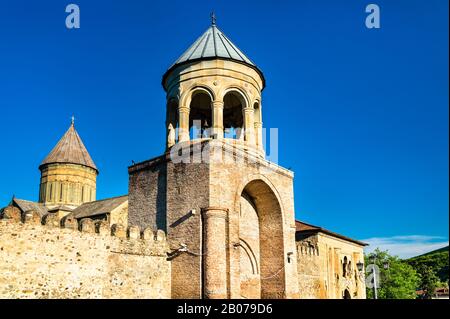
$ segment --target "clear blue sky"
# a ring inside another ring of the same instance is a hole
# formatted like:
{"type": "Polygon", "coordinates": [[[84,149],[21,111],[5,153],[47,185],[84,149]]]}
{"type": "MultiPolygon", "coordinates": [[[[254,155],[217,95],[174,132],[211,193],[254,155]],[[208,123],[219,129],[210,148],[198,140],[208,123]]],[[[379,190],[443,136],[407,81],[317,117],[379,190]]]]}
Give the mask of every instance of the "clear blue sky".
{"type": "Polygon", "coordinates": [[[97,188],[98,199],[127,193],[127,167],[133,160],[137,162],[159,155],[164,149],[165,95],[160,83],[162,75],[174,61],[210,24],[209,13],[215,9],[218,25],[264,72],[268,84],[263,95],[263,120],[265,126],[279,128],[279,163],[295,171],[295,205],[298,218],[356,238],[422,235],[438,241],[448,241],[448,146],[448,0],[343,1],[111,1],[73,0],[81,8],[81,29],[68,31],[65,26],[65,7],[70,1],[0,1],[0,205],[7,204],[13,194],[21,198],[37,200],[39,179],[38,165],[69,126],[71,114],[75,114],[77,128],[100,171],[97,188]],[[381,30],[365,29],[365,5],[376,2],[381,8],[381,30]]]}

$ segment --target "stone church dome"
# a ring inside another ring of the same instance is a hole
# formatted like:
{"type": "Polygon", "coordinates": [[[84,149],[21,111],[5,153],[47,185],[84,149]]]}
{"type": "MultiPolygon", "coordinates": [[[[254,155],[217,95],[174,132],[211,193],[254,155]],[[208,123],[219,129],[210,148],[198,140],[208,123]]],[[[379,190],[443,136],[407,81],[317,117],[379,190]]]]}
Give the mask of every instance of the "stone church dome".
{"type": "Polygon", "coordinates": [[[72,122],[69,128],[53,149],[43,161],[39,167],[41,174],[39,197],[39,202],[52,209],[59,207],[66,207],[73,209],[87,202],[95,201],[96,197],[96,178],[98,174],[98,170],[96,166],[83,143],[74,126],[74,120],[72,117],[72,122]]]}

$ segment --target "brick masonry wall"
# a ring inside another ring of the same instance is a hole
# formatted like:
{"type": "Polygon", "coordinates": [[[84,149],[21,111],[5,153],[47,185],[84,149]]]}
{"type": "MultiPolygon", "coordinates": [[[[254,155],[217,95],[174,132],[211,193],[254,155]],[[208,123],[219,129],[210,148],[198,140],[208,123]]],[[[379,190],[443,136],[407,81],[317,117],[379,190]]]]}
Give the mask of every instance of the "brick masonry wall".
{"type": "MultiPolygon", "coordinates": [[[[254,191],[248,194],[255,198],[255,202],[264,214],[260,214],[262,226],[259,231],[261,235],[260,242],[261,266],[264,266],[264,259],[270,259],[274,260],[273,264],[266,264],[270,269],[265,275],[262,268],[261,277],[273,277],[275,282],[285,282],[284,297],[289,298],[298,298],[297,262],[295,246],[295,227],[293,181],[293,173],[268,161],[254,157],[242,151],[239,147],[231,148],[227,143],[223,144],[217,141],[211,141],[209,144],[211,148],[210,157],[222,156],[222,160],[217,161],[211,160],[210,175],[210,205],[229,208],[229,265],[230,279],[229,286],[231,298],[240,298],[240,250],[233,248],[234,243],[239,242],[239,232],[240,224],[238,212],[241,199],[241,192],[253,181],[262,181],[253,187],[254,191]],[[278,214],[282,214],[282,225],[277,222],[278,214]],[[277,242],[276,238],[281,238],[283,247],[277,242]],[[281,256],[272,256],[272,252],[281,253],[281,256]],[[293,254],[289,261],[287,257],[288,252],[293,254]],[[275,258],[281,258],[284,260],[275,262],[275,258]],[[280,209],[276,208],[279,203],[280,209]]],[[[272,293],[268,295],[261,294],[262,298],[282,298],[272,293]]]]}
{"type": "Polygon", "coordinates": [[[167,232],[167,227],[165,215],[166,207],[167,168],[164,156],[138,164],[129,169],[129,194],[128,223],[131,225],[136,225],[142,228],[151,227],[155,230],[160,229],[167,232]]]}
{"type": "Polygon", "coordinates": [[[188,253],[181,254],[171,259],[172,275],[172,298],[202,298],[201,251],[202,247],[201,220],[201,209],[208,206],[209,188],[209,169],[207,164],[195,164],[175,163],[171,162],[167,154],[136,165],[129,169],[129,205],[128,222],[142,228],[147,227],[154,229],[162,229],[167,232],[169,246],[173,251],[184,244],[190,249],[188,253]]]}
{"type": "Polygon", "coordinates": [[[122,227],[113,225],[112,229],[105,223],[101,223],[96,232],[93,222],[89,220],[81,225],[82,231],[74,224],[68,224],[60,228],[58,220],[48,218],[41,223],[39,216],[29,213],[24,217],[14,208],[7,208],[0,223],[0,298],[170,298],[170,263],[167,259],[168,248],[164,233],[160,231],[156,233],[149,229],[141,233],[137,227],[131,227],[127,230],[122,227]]]}
{"type": "MultiPolygon", "coordinates": [[[[235,245],[240,242],[239,235],[239,207],[243,188],[251,182],[256,181],[250,192],[250,196],[257,197],[256,204],[262,212],[261,221],[264,231],[261,240],[262,267],[261,277],[265,285],[261,297],[282,298],[297,298],[298,288],[295,242],[295,229],[293,204],[293,177],[291,172],[261,159],[255,163],[215,162],[211,146],[225,147],[221,141],[210,141],[203,143],[192,143],[191,147],[202,147],[211,160],[188,164],[171,162],[168,154],[151,160],[137,164],[129,168],[129,223],[156,229],[162,226],[166,227],[171,250],[179,248],[184,243],[188,250],[172,258],[172,298],[201,298],[205,288],[202,282],[207,266],[202,265],[203,248],[204,241],[202,229],[202,211],[209,207],[228,210],[226,234],[213,233],[215,239],[224,237],[225,241],[221,245],[226,247],[226,256],[215,260],[227,274],[227,293],[229,298],[241,298],[240,269],[240,251],[235,245]]],[[[225,154],[244,153],[241,149],[230,149],[227,145],[225,154]]]]}

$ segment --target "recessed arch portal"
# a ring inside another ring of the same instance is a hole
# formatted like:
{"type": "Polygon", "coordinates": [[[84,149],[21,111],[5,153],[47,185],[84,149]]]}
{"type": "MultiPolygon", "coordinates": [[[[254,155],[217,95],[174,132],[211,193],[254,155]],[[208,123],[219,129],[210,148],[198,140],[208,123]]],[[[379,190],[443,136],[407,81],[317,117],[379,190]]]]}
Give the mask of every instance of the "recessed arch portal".
{"type": "Polygon", "coordinates": [[[279,201],[276,195],[272,189],[266,182],[261,179],[255,179],[246,184],[240,195],[240,206],[239,223],[240,237],[245,238],[250,248],[253,252],[259,265],[259,274],[251,276],[249,274],[248,257],[241,255],[245,253],[241,251],[240,264],[240,270],[244,271],[247,276],[241,276],[241,295],[245,298],[285,298],[285,292],[284,245],[283,236],[283,224],[282,209],[279,201]]]}

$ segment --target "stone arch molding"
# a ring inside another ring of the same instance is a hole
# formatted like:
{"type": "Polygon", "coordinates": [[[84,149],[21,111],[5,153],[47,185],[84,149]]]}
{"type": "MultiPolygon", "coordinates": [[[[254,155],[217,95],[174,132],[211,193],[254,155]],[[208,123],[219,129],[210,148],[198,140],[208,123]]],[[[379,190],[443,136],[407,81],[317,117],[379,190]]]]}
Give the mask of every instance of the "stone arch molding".
{"type": "Polygon", "coordinates": [[[259,274],[259,263],[254,252],[246,241],[241,238],[239,240],[239,245],[246,254],[251,263],[252,267],[253,274],[259,274]]]}
{"type": "Polygon", "coordinates": [[[226,94],[235,92],[236,93],[242,98],[244,103],[243,108],[253,108],[253,104],[252,106],[250,102],[252,100],[248,94],[249,93],[245,90],[236,86],[230,86],[220,91],[219,95],[218,93],[218,99],[223,102],[226,95],[226,94]]]}
{"type": "Polygon", "coordinates": [[[234,212],[239,212],[240,198],[242,193],[247,185],[254,181],[260,180],[266,184],[270,189],[273,193],[278,201],[281,211],[281,216],[284,226],[285,221],[283,202],[281,201],[281,197],[277,189],[268,177],[262,174],[251,174],[245,177],[241,183],[238,187],[235,195],[234,206],[234,212]]]}
{"type": "Polygon", "coordinates": [[[181,95],[180,104],[180,106],[184,106],[189,108],[192,100],[192,96],[197,92],[202,92],[208,94],[211,99],[211,102],[215,100],[217,95],[216,94],[214,90],[210,87],[206,85],[202,84],[195,84],[187,89],[186,92],[181,95]]]}

